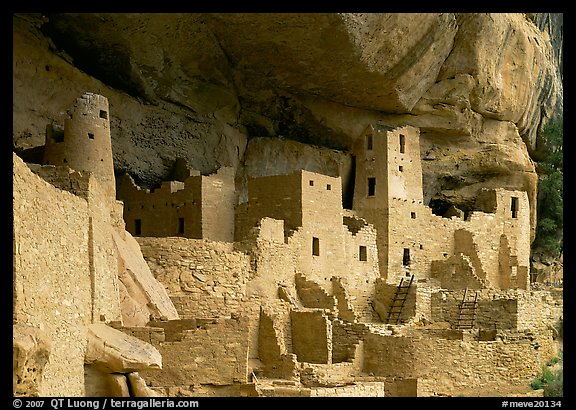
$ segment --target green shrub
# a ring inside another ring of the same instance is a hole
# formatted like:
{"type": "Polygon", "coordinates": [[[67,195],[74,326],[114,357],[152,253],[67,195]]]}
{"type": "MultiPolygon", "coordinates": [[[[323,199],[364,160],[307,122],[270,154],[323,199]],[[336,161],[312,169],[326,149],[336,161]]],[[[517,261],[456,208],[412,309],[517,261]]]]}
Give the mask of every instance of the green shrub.
{"type": "Polygon", "coordinates": [[[553,357],[550,361],[549,361],[547,365],[550,366],[551,366],[559,362],[560,361],[560,357],[558,356],[553,357]]]}
{"type": "Polygon", "coordinates": [[[531,385],[532,389],[537,390],[538,390],[542,388],[542,382],[540,378],[534,378],[531,383],[531,385]]]}
{"type": "Polygon", "coordinates": [[[552,371],[547,367],[544,367],[542,371],[542,376],[541,378],[543,383],[547,384],[551,382],[556,378],[552,371]]]}
{"type": "Polygon", "coordinates": [[[544,397],[563,397],[563,371],[559,370],[556,374],[554,380],[551,381],[544,386],[544,397]]]}

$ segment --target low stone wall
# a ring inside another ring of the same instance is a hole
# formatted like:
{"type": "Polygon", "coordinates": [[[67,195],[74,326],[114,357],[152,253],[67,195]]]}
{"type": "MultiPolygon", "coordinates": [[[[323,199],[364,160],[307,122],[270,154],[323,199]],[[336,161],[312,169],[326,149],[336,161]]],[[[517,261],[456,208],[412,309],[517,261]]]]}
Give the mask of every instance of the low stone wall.
{"type": "Polygon", "coordinates": [[[171,386],[187,386],[204,384],[221,385],[232,385],[248,382],[248,326],[246,318],[228,319],[200,319],[181,323],[177,321],[157,322],[153,323],[155,327],[163,326],[165,334],[175,329],[169,341],[156,341],[155,346],[162,355],[163,365],[163,370],[143,371],[139,372],[152,388],[167,388],[171,386]]]}
{"type": "Polygon", "coordinates": [[[418,395],[428,396],[437,395],[455,395],[467,389],[497,387],[503,385],[529,385],[531,380],[540,372],[542,365],[556,354],[556,346],[551,336],[551,331],[541,333],[509,332],[493,341],[461,340],[451,337],[447,339],[448,334],[429,332],[418,336],[416,331],[412,336],[388,336],[369,334],[365,340],[365,350],[364,371],[373,373],[377,376],[396,377],[407,379],[418,379],[418,395]]]}

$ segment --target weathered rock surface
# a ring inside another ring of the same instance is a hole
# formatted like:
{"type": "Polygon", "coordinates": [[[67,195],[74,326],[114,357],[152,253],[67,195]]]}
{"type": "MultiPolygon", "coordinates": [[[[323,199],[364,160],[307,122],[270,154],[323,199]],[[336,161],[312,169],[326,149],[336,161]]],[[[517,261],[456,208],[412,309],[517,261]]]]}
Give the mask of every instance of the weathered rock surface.
{"type": "Polygon", "coordinates": [[[97,370],[107,373],[127,373],[144,369],[162,369],[162,359],[161,355],[155,347],[134,337],[130,336],[103,323],[97,323],[89,326],[88,331],[88,342],[85,355],[85,364],[94,366],[97,370]]]}
{"type": "Polygon", "coordinates": [[[113,232],[113,239],[117,249],[119,265],[118,269],[120,281],[123,285],[119,287],[120,293],[123,321],[126,326],[144,326],[152,319],[174,320],[179,318],[178,314],[164,287],[155,279],[141,253],[139,243],[126,231],[123,239],[117,232],[113,232]]]}
{"type": "Polygon", "coordinates": [[[38,328],[31,326],[17,323],[13,325],[13,395],[32,397],[40,395],[40,385],[42,381],[42,376],[44,368],[49,359],[51,347],[49,341],[44,333],[38,328]]]}
{"type": "MultiPolygon", "coordinates": [[[[369,123],[380,120],[390,125],[413,125],[421,128],[425,196],[428,201],[449,201],[463,209],[480,186],[529,189],[529,198],[536,198],[529,152],[537,148],[536,132],[554,112],[562,111],[562,18],[552,14],[490,13],[333,14],[329,13],[291,14],[80,14],[20,15],[14,16],[14,144],[20,148],[42,145],[45,124],[54,118],[72,98],[87,89],[107,96],[114,114],[111,123],[116,170],[130,172],[141,186],[151,187],[168,176],[175,159],[182,156],[193,167],[207,174],[220,166],[236,166],[240,191],[247,175],[260,172],[254,164],[265,164],[268,173],[283,173],[286,167],[272,148],[245,154],[247,140],[256,137],[277,137],[347,151],[369,123]]],[[[298,164],[322,162],[323,153],[306,148],[299,155],[298,164]]],[[[331,164],[317,171],[331,174],[331,164]]]]}

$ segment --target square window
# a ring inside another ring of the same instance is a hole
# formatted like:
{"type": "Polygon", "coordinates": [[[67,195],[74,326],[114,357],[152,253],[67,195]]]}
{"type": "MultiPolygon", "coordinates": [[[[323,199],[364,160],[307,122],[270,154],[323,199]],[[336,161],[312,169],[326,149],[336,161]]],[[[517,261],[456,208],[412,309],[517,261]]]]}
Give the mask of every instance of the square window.
{"type": "Polygon", "coordinates": [[[90,139],[94,139],[94,134],[92,133],[88,133],[89,140],[90,139]]]}
{"type": "Polygon", "coordinates": [[[403,172],[403,166],[399,166],[399,172],[403,172]]]}
{"type": "Polygon", "coordinates": [[[99,113],[100,118],[107,119],[108,117],[108,115],[106,111],[104,110],[100,110],[100,115],[99,113]]]}

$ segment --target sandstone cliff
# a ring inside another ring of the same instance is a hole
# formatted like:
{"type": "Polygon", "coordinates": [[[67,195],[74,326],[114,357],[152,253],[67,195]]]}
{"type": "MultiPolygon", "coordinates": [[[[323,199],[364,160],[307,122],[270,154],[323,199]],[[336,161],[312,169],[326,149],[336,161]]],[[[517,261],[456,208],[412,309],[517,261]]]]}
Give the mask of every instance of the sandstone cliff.
{"type": "Polygon", "coordinates": [[[460,14],[444,13],[392,14],[88,14],[14,15],[13,64],[13,142],[18,149],[43,145],[45,124],[60,116],[69,101],[86,90],[106,95],[115,114],[111,124],[116,172],[130,172],[141,185],[152,186],[168,176],[175,159],[183,156],[191,166],[207,174],[221,166],[235,166],[240,186],[246,175],[280,173],[312,164],[316,171],[345,176],[352,160],[347,151],[369,123],[379,120],[391,125],[410,124],[421,128],[425,201],[440,210],[452,203],[466,210],[480,187],[498,187],[527,190],[532,204],[536,197],[536,173],[529,154],[537,147],[536,132],[554,113],[562,110],[562,15],[541,14],[460,14]],[[307,144],[292,147],[300,152],[276,161],[278,137],[307,144]],[[342,151],[328,161],[320,149],[311,149],[309,145],[342,151]]]}

